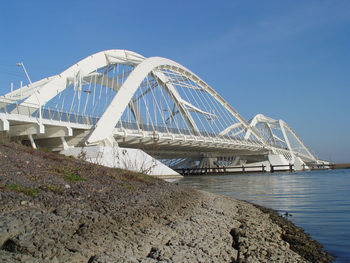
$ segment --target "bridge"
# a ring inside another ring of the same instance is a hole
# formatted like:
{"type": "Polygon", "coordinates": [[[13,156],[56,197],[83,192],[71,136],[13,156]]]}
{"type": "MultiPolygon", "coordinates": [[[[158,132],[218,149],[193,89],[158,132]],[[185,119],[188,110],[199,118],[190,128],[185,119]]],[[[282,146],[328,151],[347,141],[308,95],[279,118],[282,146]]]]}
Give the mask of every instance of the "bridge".
{"type": "Polygon", "coordinates": [[[248,165],[270,160],[269,156],[278,156],[288,163],[293,164],[297,161],[305,165],[313,165],[322,162],[315,157],[291,128],[283,120],[277,120],[258,114],[248,122],[212,88],[204,81],[188,69],[178,63],[162,57],[153,57],[147,58],[134,52],[125,50],[107,50],[92,55],[78,62],[59,74],[16,88],[11,85],[10,92],[0,97],[0,130],[13,140],[19,140],[32,146],[49,148],[55,151],[67,150],[73,147],[105,146],[118,144],[119,147],[140,149],[172,168],[230,166],[242,164],[248,165]]]}

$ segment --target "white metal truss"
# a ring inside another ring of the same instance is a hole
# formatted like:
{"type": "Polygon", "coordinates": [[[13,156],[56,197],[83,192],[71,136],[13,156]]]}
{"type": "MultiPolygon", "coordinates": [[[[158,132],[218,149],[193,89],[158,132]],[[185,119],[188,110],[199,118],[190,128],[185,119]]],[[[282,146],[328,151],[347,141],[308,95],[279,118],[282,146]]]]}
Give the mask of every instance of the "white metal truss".
{"type": "Polygon", "coordinates": [[[86,77],[88,78],[95,73],[97,69],[104,67],[111,64],[121,64],[136,65],[145,59],[143,56],[134,52],[125,50],[106,50],[108,51],[99,52],[88,57],[80,61],[61,73],[57,75],[46,78],[33,83],[18,90],[9,93],[3,96],[13,100],[19,100],[26,99],[21,103],[24,105],[37,106],[45,104],[59,93],[66,89],[68,85],[75,81],[81,87],[83,78],[86,77]]]}
{"type": "MultiPolygon", "coordinates": [[[[292,129],[288,125],[287,123],[282,120],[276,120],[265,116],[261,114],[257,114],[250,122],[251,127],[257,130],[263,137],[266,142],[270,144],[271,148],[274,153],[281,153],[293,164],[295,156],[302,157],[302,159],[310,161],[317,161],[317,159],[305,145],[292,129]],[[288,149],[289,153],[286,151],[288,149]]],[[[251,133],[250,131],[247,131],[245,138],[249,138],[251,133]]]]}
{"type": "Polygon", "coordinates": [[[94,130],[86,142],[93,143],[104,140],[106,138],[110,135],[120,119],[126,108],[129,102],[144,79],[151,73],[157,77],[167,89],[175,103],[195,133],[199,134],[199,131],[190,114],[188,113],[190,110],[199,112],[205,115],[211,115],[206,111],[204,111],[192,105],[181,97],[172,84],[169,84],[169,79],[164,76],[165,74],[158,70],[165,69],[179,74],[184,78],[188,78],[196,83],[214,98],[236,118],[237,118],[245,129],[250,130],[262,144],[267,146],[264,140],[256,133],[251,129],[249,125],[236,111],[202,80],[190,71],[181,65],[168,59],[159,57],[151,57],[136,66],[127,79],[123,84],[117,94],[99,120],[94,130]]]}

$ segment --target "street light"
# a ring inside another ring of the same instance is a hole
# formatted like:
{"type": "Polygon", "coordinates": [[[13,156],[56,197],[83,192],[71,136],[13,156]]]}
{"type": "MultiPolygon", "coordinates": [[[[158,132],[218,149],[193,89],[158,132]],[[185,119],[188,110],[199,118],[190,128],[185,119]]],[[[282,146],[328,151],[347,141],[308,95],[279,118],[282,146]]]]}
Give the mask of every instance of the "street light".
{"type": "MultiPolygon", "coordinates": [[[[37,86],[34,93],[38,101],[39,106],[38,108],[39,112],[39,116],[40,124],[42,119],[41,107],[41,103],[38,97],[37,93],[39,93],[37,89],[37,86]]],[[[23,69],[28,79],[30,84],[32,84],[32,82],[29,76],[23,63],[24,62],[20,62],[15,64],[18,66],[21,66],[23,69]]]]}
{"type": "Polygon", "coordinates": [[[18,66],[21,66],[23,69],[31,85],[32,83],[32,82],[29,76],[23,63],[24,62],[20,62],[15,64],[18,66]]]}

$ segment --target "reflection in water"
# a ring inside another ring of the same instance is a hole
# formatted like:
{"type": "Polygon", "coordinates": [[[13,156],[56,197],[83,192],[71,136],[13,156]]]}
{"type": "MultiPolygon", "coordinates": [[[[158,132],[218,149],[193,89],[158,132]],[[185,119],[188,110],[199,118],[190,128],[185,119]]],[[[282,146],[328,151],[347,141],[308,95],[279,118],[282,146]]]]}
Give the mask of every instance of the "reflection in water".
{"type": "Polygon", "coordinates": [[[282,213],[287,212],[293,216],[289,217],[296,225],[301,226],[317,240],[324,245],[327,250],[338,257],[335,262],[350,262],[350,170],[331,170],[329,171],[320,171],[297,173],[262,174],[240,175],[212,176],[200,176],[186,177],[180,181],[180,184],[188,185],[198,189],[229,196],[239,199],[248,201],[274,209],[282,213]]]}

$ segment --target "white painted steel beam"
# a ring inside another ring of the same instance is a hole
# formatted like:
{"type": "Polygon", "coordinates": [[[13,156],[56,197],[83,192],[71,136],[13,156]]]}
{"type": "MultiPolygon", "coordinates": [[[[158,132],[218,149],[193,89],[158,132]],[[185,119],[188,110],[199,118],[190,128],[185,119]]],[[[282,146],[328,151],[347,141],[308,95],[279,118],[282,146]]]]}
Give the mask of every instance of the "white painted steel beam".
{"type": "MultiPolygon", "coordinates": [[[[250,123],[251,126],[254,127],[259,123],[263,123],[268,131],[270,136],[273,141],[274,145],[271,145],[272,152],[277,153],[281,153],[284,155],[286,154],[286,150],[276,147],[276,140],[286,144],[291,157],[292,162],[294,162],[294,155],[302,156],[305,160],[306,159],[313,161],[317,161],[317,159],[309,150],[305,145],[290,127],[282,120],[276,120],[265,116],[261,114],[257,114],[250,123]],[[308,156],[299,152],[297,152],[292,148],[291,144],[286,132],[286,129],[292,134],[308,155],[308,156]],[[279,138],[278,136],[273,133],[272,128],[282,131],[283,139],[279,138]]],[[[248,137],[252,134],[248,131],[246,134],[245,139],[250,138],[248,137]]]]}
{"type": "MultiPolygon", "coordinates": [[[[50,77],[49,81],[41,80],[42,84],[35,82],[27,87],[23,87],[23,89],[29,88],[31,89],[30,96],[21,104],[28,105],[43,105],[45,104],[59,93],[63,91],[67,86],[67,82],[70,78],[74,78],[78,74],[84,76],[89,74],[97,70],[97,69],[112,63],[130,64],[134,64],[139,63],[145,59],[143,56],[134,52],[125,50],[107,50],[92,55],[80,61],[66,70],[59,74],[55,76],[50,77]],[[31,88],[32,84],[35,88],[31,88]]],[[[7,93],[6,97],[11,97],[11,95],[7,93]]]]}
{"type": "Polygon", "coordinates": [[[9,121],[5,118],[1,118],[0,121],[0,131],[9,131],[10,127],[9,121]]]}
{"type": "Polygon", "coordinates": [[[156,78],[157,78],[161,81],[164,86],[165,89],[169,94],[172,98],[174,102],[177,106],[181,113],[192,130],[194,134],[198,134],[200,133],[198,128],[195,122],[189,112],[184,105],[185,104],[186,105],[185,101],[183,100],[178,92],[174,86],[168,81],[168,77],[164,75],[161,71],[152,71],[156,78]]]}
{"type": "Polygon", "coordinates": [[[260,142],[267,147],[269,146],[260,135],[255,132],[249,125],[236,111],[202,80],[187,69],[181,65],[171,60],[159,57],[153,57],[145,60],[135,68],[123,84],[118,93],[114,98],[98,122],[95,129],[88,138],[87,143],[96,143],[105,139],[107,134],[111,134],[115,126],[120,119],[127,105],[130,100],[145,77],[153,71],[156,67],[170,69],[182,74],[197,83],[219,102],[224,107],[242,123],[244,127],[251,131],[260,142]]]}
{"type": "Polygon", "coordinates": [[[73,132],[72,128],[68,126],[66,127],[50,126],[46,126],[45,128],[45,132],[44,134],[40,134],[36,137],[39,138],[51,138],[60,137],[73,136],[73,132]]]}
{"type": "Polygon", "coordinates": [[[151,73],[152,70],[159,66],[164,65],[172,64],[175,66],[183,67],[182,66],[168,59],[157,57],[152,57],[147,59],[141,63],[132,71],[127,79],[123,84],[119,91],[114,98],[102,116],[97,123],[95,128],[89,137],[87,141],[89,143],[95,143],[104,140],[108,135],[112,134],[114,128],[120,119],[129,102],[133,96],[139,86],[146,76],[151,73]]]}
{"type": "Polygon", "coordinates": [[[303,148],[310,156],[310,157],[316,161],[317,159],[310,151],[306,146],[296,134],[288,125],[289,124],[285,123],[282,119],[280,122],[283,127],[284,127],[293,135],[303,148]]]}
{"type": "Polygon", "coordinates": [[[36,123],[32,123],[28,124],[23,124],[12,126],[11,126],[9,131],[11,136],[21,136],[37,134],[43,134],[45,131],[44,126],[36,123]]]}
{"type": "Polygon", "coordinates": [[[232,131],[233,130],[242,126],[244,125],[241,123],[236,123],[228,127],[219,133],[219,135],[225,135],[232,131]]]}

